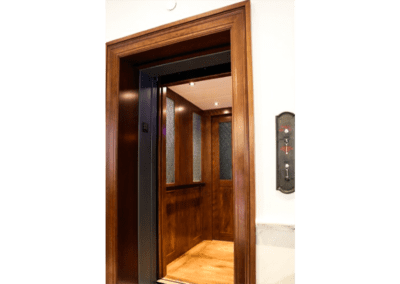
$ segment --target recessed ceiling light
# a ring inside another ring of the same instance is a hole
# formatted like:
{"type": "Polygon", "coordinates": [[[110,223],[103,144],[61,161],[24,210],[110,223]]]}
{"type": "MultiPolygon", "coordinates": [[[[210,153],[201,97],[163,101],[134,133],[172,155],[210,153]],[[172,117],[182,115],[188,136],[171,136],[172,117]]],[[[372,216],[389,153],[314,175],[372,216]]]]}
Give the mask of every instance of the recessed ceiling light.
{"type": "Polygon", "coordinates": [[[190,82],[189,84],[190,86],[194,86],[194,82],[190,82]]]}
{"type": "Polygon", "coordinates": [[[217,102],[215,102],[215,106],[218,106],[220,104],[217,102]]]}

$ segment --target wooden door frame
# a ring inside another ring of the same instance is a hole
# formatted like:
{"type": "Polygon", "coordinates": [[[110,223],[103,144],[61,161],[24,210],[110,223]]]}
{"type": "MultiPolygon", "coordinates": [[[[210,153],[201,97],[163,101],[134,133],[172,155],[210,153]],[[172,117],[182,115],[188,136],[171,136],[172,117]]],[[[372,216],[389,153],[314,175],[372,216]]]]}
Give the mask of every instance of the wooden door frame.
{"type": "Polygon", "coordinates": [[[117,270],[118,266],[117,249],[117,204],[118,182],[117,170],[118,136],[118,120],[120,59],[135,54],[223,31],[230,30],[231,40],[231,65],[233,100],[232,115],[233,163],[234,217],[235,221],[234,238],[234,275],[235,283],[256,283],[256,273],[255,199],[254,135],[252,68],[250,19],[250,1],[245,1],[149,30],[106,43],[106,284],[117,284],[117,270]]]}

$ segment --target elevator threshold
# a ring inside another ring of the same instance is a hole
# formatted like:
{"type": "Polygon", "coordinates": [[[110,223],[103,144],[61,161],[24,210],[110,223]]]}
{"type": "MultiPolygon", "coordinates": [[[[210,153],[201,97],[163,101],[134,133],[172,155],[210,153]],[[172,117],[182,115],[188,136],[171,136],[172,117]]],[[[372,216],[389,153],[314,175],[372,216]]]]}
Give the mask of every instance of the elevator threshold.
{"type": "Polygon", "coordinates": [[[158,279],[157,283],[170,284],[189,284],[191,283],[177,281],[173,280],[169,280],[164,278],[159,280],[158,279]]]}
{"type": "Polygon", "coordinates": [[[191,249],[183,255],[169,264],[167,266],[167,276],[162,279],[158,280],[158,283],[171,284],[229,284],[234,283],[234,247],[233,242],[210,240],[202,242],[191,249]]]}

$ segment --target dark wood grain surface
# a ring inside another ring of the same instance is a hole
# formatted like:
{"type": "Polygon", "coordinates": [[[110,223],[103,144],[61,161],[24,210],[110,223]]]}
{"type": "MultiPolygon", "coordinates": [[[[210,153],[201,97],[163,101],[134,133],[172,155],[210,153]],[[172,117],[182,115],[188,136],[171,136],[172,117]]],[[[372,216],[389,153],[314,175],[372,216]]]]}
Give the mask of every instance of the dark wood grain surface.
{"type": "Polygon", "coordinates": [[[221,142],[219,138],[219,123],[224,122],[232,122],[232,115],[227,116],[214,116],[212,119],[212,162],[212,180],[213,200],[212,204],[213,216],[213,224],[212,235],[214,240],[234,241],[234,222],[233,199],[233,184],[232,180],[220,180],[220,144],[221,142]]]}
{"type": "MultiPolygon", "coordinates": [[[[203,229],[203,214],[208,209],[203,200],[203,189],[206,185],[202,182],[193,182],[193,112],[203,116],[203,111],[191,103],[175,92],[168,88],[161,87],[162,91],[163,113],[166,114],[166,98],[173,99],[175,106],[175,182],[170,184],[166,184],[166,151],[159,152],[159,159],[164,162],[160,165],[160,169],[162,181],[161,190],[162,199],[159,205],[164,214],[160,216],[160,221],[162,229],[161,243],[162,249],[161,256],[162,260],[161,263],[166,266],[169,263],[203,240],[204,240],[203,229]]],[[[166,131],[162,131],[162,149],[166,150],[166,131]]],[[[166,129],[166,119],[164,114],[161,128],[166,129]]]]}
{"type": "Polygon", "coordinates": [[[128,61],[121,60],[120,65],[121,70],[120,75],[119,100],[118,139],[118,221],[118,242],[117,246],[118,250],[118,269],[117,271],[118,281],[126,283],[136,283],[138,275],[138,234],[137,230],[138,222],[138,213],[136,205],[138,201],[138,112],[139,80],[139,73],[128,61]]]}

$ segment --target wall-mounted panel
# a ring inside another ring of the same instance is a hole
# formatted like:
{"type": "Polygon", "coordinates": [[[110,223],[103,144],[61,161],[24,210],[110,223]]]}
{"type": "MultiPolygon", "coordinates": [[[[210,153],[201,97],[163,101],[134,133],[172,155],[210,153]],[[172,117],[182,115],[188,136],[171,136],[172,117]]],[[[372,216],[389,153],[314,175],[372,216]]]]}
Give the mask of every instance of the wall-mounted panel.
{"type": "Polygon", "coordinates": [[[276,117],[276,144],[277,150],[276,154],[277,158],[277,190],[287,194],[295,192],[295,117],[294,113],[288,112],[284,112],[277,116],[276,117]]]}

